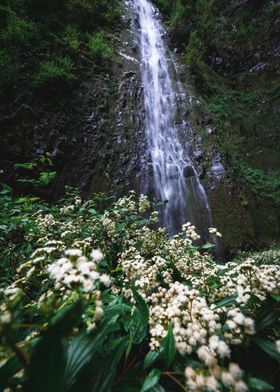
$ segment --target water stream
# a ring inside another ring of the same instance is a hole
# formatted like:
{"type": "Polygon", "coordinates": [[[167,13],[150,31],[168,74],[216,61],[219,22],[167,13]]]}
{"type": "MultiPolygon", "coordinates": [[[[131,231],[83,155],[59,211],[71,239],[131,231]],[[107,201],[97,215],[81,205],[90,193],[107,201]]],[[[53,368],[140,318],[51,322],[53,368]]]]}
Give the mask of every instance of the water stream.
{"type": "MultiPolygon", "coordinates": [[[[141,61],[141,72],[144,98],[145,118],[145,129],[153,176],[153,191],[155,197],[168,202],[161,212],[161,224],[168,228],[170,234],[176,233],[187,220],[201,227],[203,222],[204,227],[211,225],[211,213],[207,197],[198,175],[197,171],[179,137],[181,132],[187,132],[187,125],[180,116],[182,101],[185,94],[179,81],[177,69],[171,53],[168,49],[165,40],[166,33],[158,17],[157,10],[149,0],[132,0],[131,3],[137,16],[137,32],[140,49],[141,61]]],[[[149,191],[150,182],[143,168],[143,191],[149,191]]]]}

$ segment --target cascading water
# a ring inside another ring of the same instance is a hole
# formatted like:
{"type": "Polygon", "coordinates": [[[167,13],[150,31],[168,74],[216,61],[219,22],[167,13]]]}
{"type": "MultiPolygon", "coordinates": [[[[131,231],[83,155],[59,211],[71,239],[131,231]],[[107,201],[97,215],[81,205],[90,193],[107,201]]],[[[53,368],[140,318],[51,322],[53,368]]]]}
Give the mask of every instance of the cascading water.
{"type": "MultiPolygon", "coordinates": [[[[137,15],[138,23],[138,34],[141,53],[141,68],[145,113],[145,128],[147,141],[153,172],[153,189],[155,197],[168,201],[167,205],[162,209],[161,223],[168,228],[170,234],[176,233],[187,220],[201,227],[206,227],[211,224],[211,214],[207,197],[196,170],[179,139],[178,131],[184,128],[186,133],[186,125],[183,120],[177,119],[180,111],[180,97],[183,93],[177,77],[176,66],[164,42],[165,31],[157,17],[157,13],[150,0],[132,0],[131,3],[137,15]],[[171,69],[173,69],[175,77],[171,78],[171,69]]],[[[150,182],[145,175],[143,188],[145,192],[149,191],[150,182]]]]}

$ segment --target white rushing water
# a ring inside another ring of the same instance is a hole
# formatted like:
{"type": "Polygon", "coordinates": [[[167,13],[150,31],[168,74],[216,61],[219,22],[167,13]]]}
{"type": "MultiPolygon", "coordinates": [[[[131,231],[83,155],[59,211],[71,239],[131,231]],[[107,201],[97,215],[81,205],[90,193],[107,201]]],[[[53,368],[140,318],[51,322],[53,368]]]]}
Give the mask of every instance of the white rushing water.
{"type": "Polygon", "coordinates": [[[132,4],[138,16],[138,29],[141,58],[141,68],[145,113],[145,128],[149,152],[153,170],[154,188],[155,196],[168,202],[162,212],[161,223],[169,229],[171,235],[180,229],[182,224],[188,220],[196,224],[199,219],[198,215],[202,216],[205,224],[211,224],[211,214],[206,194],[195,168],[182,144],[179,139],[179,130],[186,124],[179,118],[180,106],[180,96],[184,94],[178,80],[176,66],[165,43],[165,31],[157,16],[157,12],[150,0],[133,0],[132,4]]]}

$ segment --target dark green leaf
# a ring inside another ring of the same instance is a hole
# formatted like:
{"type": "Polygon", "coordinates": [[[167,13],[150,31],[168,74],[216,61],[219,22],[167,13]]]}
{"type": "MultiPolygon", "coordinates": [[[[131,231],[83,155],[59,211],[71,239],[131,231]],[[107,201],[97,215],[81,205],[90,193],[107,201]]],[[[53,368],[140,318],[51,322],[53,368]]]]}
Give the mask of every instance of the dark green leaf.
{"type": "Polygon", "coordinates": [[[30,392],[57,392],[61,390],[63,376],[63,372],[65,364],[65,354],[61,339],[59,337],[49,336],[41,341],[36,348],[31,360],[29,371],[30,392]]]}
{"type": "Polygon", "coordinates": [[[250,391],[273,391],[274,389],[275,388],[271,385],[260,379],[253,377],[249,377],[247,381],[247,383],[250,389],[250,391]]]}
{"type": "Polygon", "coordinates": [[[113,315],[112,317],[104,318],[100,324],[94,332],[90,334],[83,333],[74,338],[68,348],[67,353],[66,364],[64,372],[64,384],[65,386],[63,390],[66,391],[70,389],[75,383],[79,375],[79,372],[88,365],[97,351],[101,351],[104,343],[109,333],[115,331],[119,327],[117,323],[118,315],[113,315]]]}
{"type": "Polygon", "coordinates": [[[9,384],[9,380],[18,372],[22,369],[23,366],[18,357],[11,357],[5,364],[1,366],[0,371],[0,389],[1,391],[5,389],[9,384]]]}
{"type": "Polygon", "coordinates": [[[252,341],[261,349],[265,352],[271,357],[275,360],[280,363],[280,354],[277,349],[275,343],[271,341],[266,339],[256,338],[252,338],[252,341]]]}
{"type": "Polygon", "coordinates": [[[117,368],[121,358],[123,356],[126,346],[126,338],[123,338],[119,343],[114,349],[113,351],[108,353],[108,354],[98,361],[97,359],[95,362],[95,367],[92,371],[92,374],[94,374],[94,378],[90,387],[90,392],[110,392],[117,377],[118,373],[117,368]]]}
{"type": "Polygon", "coordinates": [[[63,376],[66,363],[66,351],[63,344],[62,338],[71,331],[71,330],[80,319],[83,308],[81,301],[74,304],[66,307],[56,315],[56,317],[51,320],[49,327],[43,337],[36,346],[32,355],[29,369],[30,392],[59,392],[62,388],[63,376]]]}
{"type": "Polygon", "coordinates": [[[173,330],[171,326],[169,326],[168,333],[164,341],[163,346],[163,350],[164,360],[168,368],[171,365],[174,360],[176,352],[175,346],[175,342],[173,332],[173,330]]]}
{"type": "Polygon", "coordinates": [[[148,392],[166,392],[166,391],[159,383],[157,384],[153,387],[151,389],[150,388],[148,392]]]}
{"type": "Polygon", "coordinates": [[[155,386],[158,382],[160,378],[161,372],[159,369],[153,369],[145,379],[142,386],[141,392],[145,392],[149,390],[155,386]]]}
{"type": "Polygon", "coordinates": [[[136,309],[132,317],[131,323],[129,329],[130,327],[131,338],[134,343],[141,343],[144,339],[146,337],[148,328],[149,312],[147,305],[143,299],[136,291],[137,290],[133,290],[134,297],[136,304],[136,309]]]}
{"type": "Polygon", "coordinates": [[[159,359],[161,354],[160,351],[150,351],[146,356],[144,360],[144,364],[143,365],[144,369],[146,369],[151,366],[159,359]]]}
{"type": "Polygon", "coordinates": [[[263,319],[256,323],[256,328],[257,332],[259,332],[269,328],[271,328],[279,323],[280,315],[280,311],[275,311],[266,315],[263,319]]]}
{"type": "Polygon", "coordinates": [[[211,243],[208,243],[204,244],[201,248],[205,250],[213,248],[214,246],[216,246],[211,243]]]}
{"type": "Polygon", "coordinates": [[[279,308],[277,311],[278,304],[276,300],[272,297],[268,297],[266,301],[263,302],[255,316],[256,329],[258,332],[275,327],[279,324],[280,317],[280,313],[279,308]]]}
{"type": "Polygon", "coordinates": [[[231,305],[235,303],[236,303],[237,294],[234,294],[230,296],[225,298],[217,303],[215,309],[217,309],[225,306],[226,307],[231,305]]]}
{"type": "Polygon", "coordinates": [[[64,336],[70,332],[73,327],[80,319],[82,315],[83,309],[83,305],[81,301],[79,301],[74,304],[69,305],[64,307],[57,315],[53,317],[49,324],[49,328],[46,335],[55,335],[64,336]]]}

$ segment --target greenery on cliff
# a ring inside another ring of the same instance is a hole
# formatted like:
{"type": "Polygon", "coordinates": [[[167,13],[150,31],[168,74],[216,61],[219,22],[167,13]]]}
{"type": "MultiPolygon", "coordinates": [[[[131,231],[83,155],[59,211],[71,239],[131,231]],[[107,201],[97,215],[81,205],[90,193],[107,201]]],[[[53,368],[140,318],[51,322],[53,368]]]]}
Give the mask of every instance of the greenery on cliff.
{"type": "Polygon", "coordinates": [[[0,44],[1,48],[0,57],[0,88],[1,94],[7,101],[18,95],[27,95],[38,94],[42,97],[49,94],[58,94],[62,96],[65,90],[70,91],[79,84],[86,75],[100,65],[108,64],[113,49],[110,40],[110,33],[120,22],[120,0],[114,0],[61,0],[57,1],[43,0],[3,0],[0,7],[0,44]]]}

